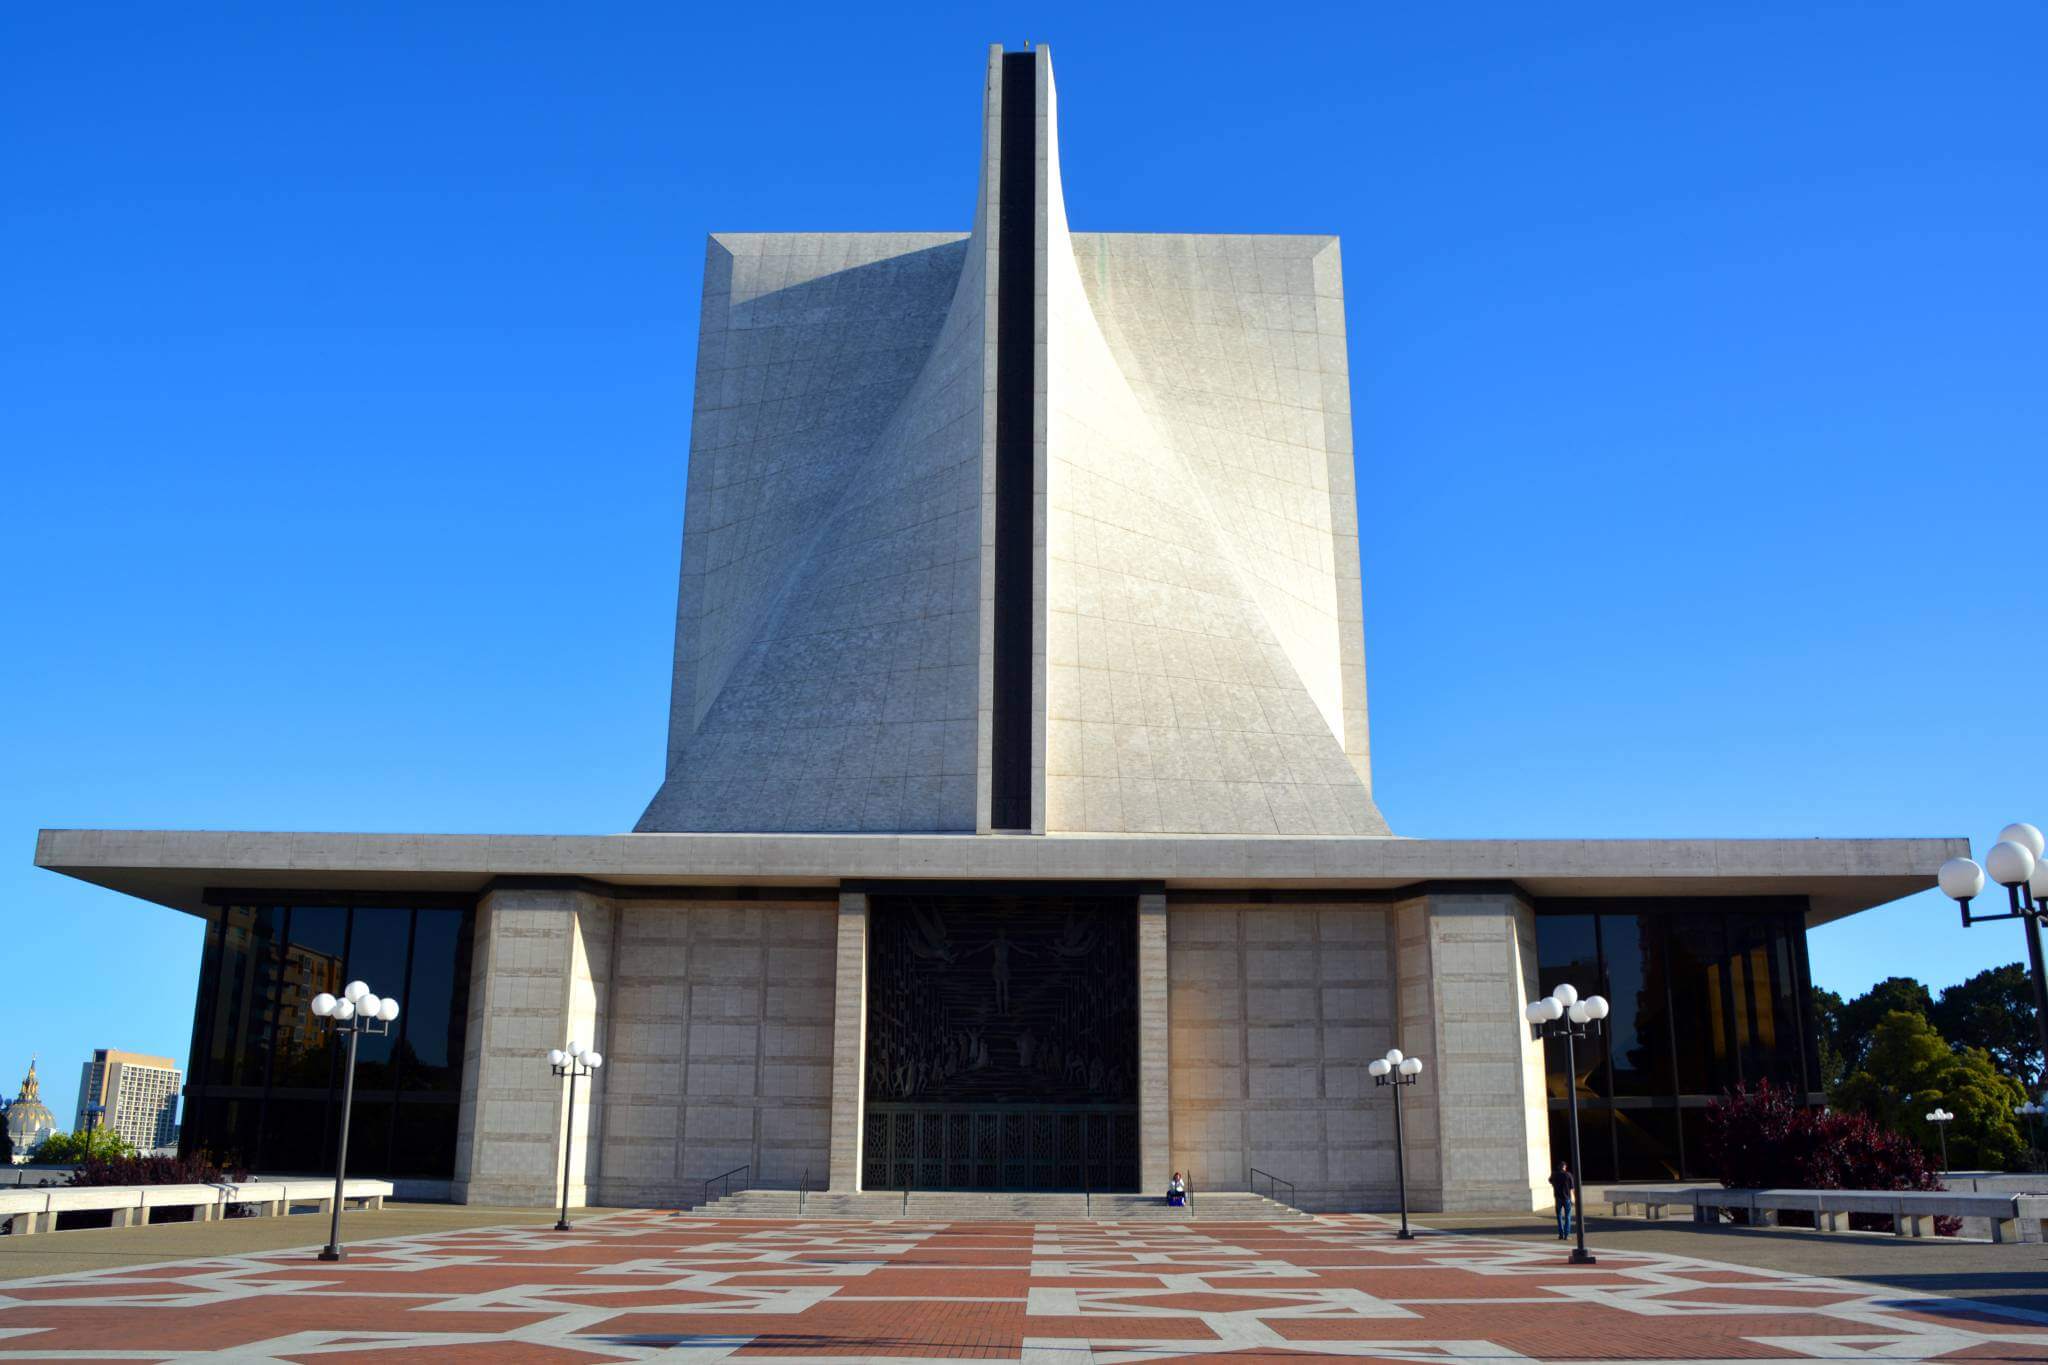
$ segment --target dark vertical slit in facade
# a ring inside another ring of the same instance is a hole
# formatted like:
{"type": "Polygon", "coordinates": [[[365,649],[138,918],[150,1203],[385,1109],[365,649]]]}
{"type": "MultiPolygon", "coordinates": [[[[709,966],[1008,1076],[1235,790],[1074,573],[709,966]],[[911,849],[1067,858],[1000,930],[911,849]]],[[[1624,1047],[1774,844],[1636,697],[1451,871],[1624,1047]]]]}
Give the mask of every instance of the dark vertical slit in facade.
{"type": "Polygon", "coordinates": [[[993,605],[993,701],[991,723],[991,828],[1031,829],[1032,678],[1035,397],[1036,54],[1004,54],[1002,68],[998,236],[995,545],[993,605]]]}

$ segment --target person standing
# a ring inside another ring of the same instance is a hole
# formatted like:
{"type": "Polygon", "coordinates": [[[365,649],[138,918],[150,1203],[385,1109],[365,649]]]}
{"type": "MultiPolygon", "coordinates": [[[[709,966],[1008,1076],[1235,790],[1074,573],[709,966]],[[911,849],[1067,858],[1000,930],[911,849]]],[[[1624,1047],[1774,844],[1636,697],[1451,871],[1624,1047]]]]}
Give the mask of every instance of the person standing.
{"type": "Polygon", "coordinates": [[[1568,1240],[1572,1234],[1577,1184],[1568,1162],[1560,1161],[1555,1172],[1548,1179],[1553,1190],[1556,1208],[1557,1236],[1559,1240],[1568,1240]]]}

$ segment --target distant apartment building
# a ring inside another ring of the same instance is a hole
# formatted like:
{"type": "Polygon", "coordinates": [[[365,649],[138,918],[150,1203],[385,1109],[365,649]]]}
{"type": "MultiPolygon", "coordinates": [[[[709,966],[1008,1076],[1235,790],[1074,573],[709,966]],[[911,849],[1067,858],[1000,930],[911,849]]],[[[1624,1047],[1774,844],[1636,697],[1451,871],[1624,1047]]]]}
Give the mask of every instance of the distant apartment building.
{"type": "Polygon", "coordinates": [[[74,1127],[77,1132],[93,1126],[96,1110],[99,1125],[114,1131],[140,1151],[175,1146],[178,1140],[178,1102],[183,1075],[170,1058],[99,1048],[83,1066],[74,1127]]]}

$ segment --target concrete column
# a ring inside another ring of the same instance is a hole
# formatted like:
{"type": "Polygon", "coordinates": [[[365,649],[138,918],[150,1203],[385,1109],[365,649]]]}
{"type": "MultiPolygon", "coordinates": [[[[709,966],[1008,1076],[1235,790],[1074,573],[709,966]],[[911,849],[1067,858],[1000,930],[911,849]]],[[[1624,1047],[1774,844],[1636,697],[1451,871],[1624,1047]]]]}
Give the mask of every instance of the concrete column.
{"type": "Polygon", "coordinates": [[[561,1199],[564,1143],[571,1149],[568,1198],[573,1207],[587,1202],[587,1186],[594,1181],[603,1074],[578,1082],[574,1122],[566,1112],[566,1083],[552,1075],[544,1053],[574,1040],[602,1051],[607,1047],[608,985],[615,909],[611,903],[577,889],[493,889],[479,904],[473,941],[471,995],[453,1194],[457,1202],[502,1206],[550,1206],[561,1199]]]}
{"type": "Polygon", "coordinates": [[[1170,1105],[1170,1045],[1167,905],[1164,893],[1144,893],[1138,898],[1137,955],[1139,1026],[1139,1078],[1140,1190],[1148,1192],[1164,1189],[1173,1169],[1170,1105]]]}
{"type": "Polygon", "coordinates": [[[837,1193],[860,1190],[864,1119],[864,1081],[868,928],[868,897],[862,892],[841,892],[838,916],[833,1024],[833,1060],[829,1158],[829,1188],[837,1193]]]}
{"type": "Polygon", "coordinates": [[[1408,1107],[1411,1195],[1418,1207],[1457,1210],[1544,1207],[1548,1202],[1548,1116],[1543,1047],[1521,1015],[1537,987],[1534,909],[1511,886],[1498,890],[1430,894],[1397,906],[1395,924],[1401,1048],[1424,1058],[1426,1069],[1408,1107]]]}

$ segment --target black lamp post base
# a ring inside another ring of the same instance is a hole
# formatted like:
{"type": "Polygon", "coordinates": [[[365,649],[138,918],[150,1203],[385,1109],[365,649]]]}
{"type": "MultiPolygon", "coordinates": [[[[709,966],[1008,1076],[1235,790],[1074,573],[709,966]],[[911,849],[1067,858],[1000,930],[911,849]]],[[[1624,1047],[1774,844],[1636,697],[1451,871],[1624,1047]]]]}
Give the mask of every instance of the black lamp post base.
{"type": "Polygon", "coordinates": [[[571,1230],[571,1224],[566,1220],[560,1220],[554,1226],[553,1230],[560,1231],[566,1231],[571,1230]]]}
{"type": "Polygon", "coordinates": [[[318,1260],[325,1262],[338,1262],[345,1259],[345,1252],[339,1245],[329,1244],[318,1253],[318,1260]]]}
{"type": "Polygon", "coordinates": [[[1402,1229],[1396,1233],[1396,1240],[1414,1240],[1414,1235],[1410,1230],[1402,1229]]]}
{"type": "Polygon", "coordinates": [[[1592,1265],[1597,1263],[1597,1258],[1584,1249],[1574,1248],[1569,1258],[1569,1263],[1574,1264],[1592,1265]]]}

